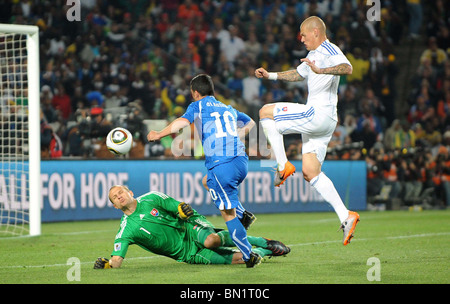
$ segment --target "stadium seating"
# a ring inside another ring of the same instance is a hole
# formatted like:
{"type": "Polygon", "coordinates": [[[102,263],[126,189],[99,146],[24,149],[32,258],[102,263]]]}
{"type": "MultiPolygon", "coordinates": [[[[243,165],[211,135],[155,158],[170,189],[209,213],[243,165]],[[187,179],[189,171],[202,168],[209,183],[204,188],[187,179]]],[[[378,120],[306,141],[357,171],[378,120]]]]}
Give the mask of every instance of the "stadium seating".
{"type": "MultiPolygon", "coordinates": [[[[262,66],[275,70],[294,69],[306,52],[298,40],[298,29],[302,20],[309,15],[320,15],[327,24],[329,39],[339,45],[351,60],[356,70],[352,77],[341,77],[339,92],[340,132],[346,131],[345,136],[337,136],[328,159],[365,159],[369,165],[374,162],[380,147],[391,166],[383,169],[381,186],[368,202],[389,202],[389,208],[399,207],[399,200],[409,205],[432,201],[433,207],[444,207],[450,204],[449,176],[450,154],[450,74],[448,22],[437,3],[422,1],[423,22],[419,25],[420,33],[409,32],[408,22],[411,18],[404,2],[383,2],[381,13],[382,22],[369,22],[365,16],[368,7],[355,1],[289,1],[281,3],[270,1],[239,1],[239,5],[233,2],[195,1],[189,7],[182,1],[134,1],[131,7],[126,1],[82,1],[81,21],[68,21],[61,3],[13,0],[0,3],[1,22],[39,25],[41,33],[41,102],[45,115],[44,119],[63,142],[63,158],[78,157],[101,157],[91,149],[80,149],[80,143],[96,139],[106,134],[92,132],[92,125],[85,123],[95,107],[103,108],[99,125],[109,127],[119,123],[125,124],[136,133],[141,149],[151,149],[145,139],[149,121],[170,120],[187,107],[189,98],[188,79],[199,72],[211,73],[217,85],[217,93],[221,99],[249,113],[257,121],[257,109],[265,103],[283,100],[305,102],[307,93],[303,84],[276,84],[269,81],[258,82],[258,96],[250,100],[246,98],[249,88],[246,83],[255,83],[250,70],[262,66]],[[418,154],[427,160],[422,163],[422,170],[417,177],[404,177],[415,168],[400,166],[401,157],[390,158],[390,154],[409,155],[418,154]],[[221,47],[228,44],[231,31],[244,45],[240,55],[227,60],[227,51],[221,47]],[[364,134],[359,131],[357,122],[376,120],[380,122],[364,134]],[[356,149],[342,148],[361,140],[364,147],[356,149]],[[68,99],[72,105],[69,111],[63,105],[68,99]],[[387,180],[389,170],[398,171],[387,180]],[[401,121],[400,127],[394,128],[396,118],[401,121]],[[438,51],[438,61],[432,56],[438,51]],[[368,109],[370,116],[361,110],[368,109]]],[[[143,157],[152,153],[137,153],[134,157],[143,157]]],[[[442,11],[450,11],[448,2],[442,11]]],[[[288,138],[286,145],[297,140],[288,138]]]]}

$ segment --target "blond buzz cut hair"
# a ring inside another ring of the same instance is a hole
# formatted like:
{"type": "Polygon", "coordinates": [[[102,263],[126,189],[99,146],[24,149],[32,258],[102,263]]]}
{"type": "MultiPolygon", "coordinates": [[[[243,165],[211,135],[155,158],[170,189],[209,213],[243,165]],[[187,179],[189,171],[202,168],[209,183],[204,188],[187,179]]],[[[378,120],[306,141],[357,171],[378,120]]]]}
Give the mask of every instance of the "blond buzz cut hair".
{"type": "Polygon", "coordinates": [[[326,35],[326,26],[322,19],[316,16],[310,16],[303,21],[300,26],[300,30],[303,27],[309,30],[318,29],[320,34],[326,35]]]}

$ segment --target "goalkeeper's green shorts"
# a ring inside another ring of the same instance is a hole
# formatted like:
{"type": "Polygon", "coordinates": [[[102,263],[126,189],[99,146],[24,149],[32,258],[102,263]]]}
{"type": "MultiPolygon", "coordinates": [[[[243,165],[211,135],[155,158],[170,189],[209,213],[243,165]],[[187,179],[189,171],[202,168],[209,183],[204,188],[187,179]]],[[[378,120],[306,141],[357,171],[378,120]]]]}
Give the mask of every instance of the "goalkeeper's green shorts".
{"type": "Polygon", "coordinates": [[[233,255],[239,250],[226,247],[220,247],[215,249],[209,249],[205,248],[200,250],[186,262],[190,264],[232,264],[233,255]]]}
{"type": "Polygon", "coordinates": [[[197,216],[191,218],[186,225],[188,229],[188,234],[189,232],[192,236],[194,240],[198,245],[200,247],[204,247],[204,243],[207,237],[211,234],[216,233],[224,229],[218,229],[213,226],[207,219],[202,216],[197,216]]]}
{"type": "Polygon", "coordinates": [[[216,228],[203,216],[198,216],[190,219],[187,224],[188,230],[191,234],[196,244],[199,249],[195,254],[188,258],[186,262],[192,264],[231,264],[234,252],[235,253],[240,251],[231,248],[225,247],[221,247],[214,249],[210,249],[204,248],[204,243],[206,239],[210,234],[217,233],[224,229],[216,228]]]}

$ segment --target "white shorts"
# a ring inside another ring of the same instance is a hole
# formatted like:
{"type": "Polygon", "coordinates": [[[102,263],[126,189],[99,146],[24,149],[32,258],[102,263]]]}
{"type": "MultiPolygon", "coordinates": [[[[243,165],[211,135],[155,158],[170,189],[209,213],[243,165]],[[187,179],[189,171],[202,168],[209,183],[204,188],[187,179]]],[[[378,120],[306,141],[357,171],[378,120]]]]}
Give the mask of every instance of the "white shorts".
{"type": "Polygon", "coordinates": [[[275,105],[273,114],[276,127],[279,133],[283,135],[288,134],[302,134],[302,154],[311,153],[315,153],[320,163],[323,163],[326,155],[328,144],[336,127],[337,123],[336,121],[326,114],[315,108],[313,106],[295,103],[283,102],[273,104],[275,105]]]}

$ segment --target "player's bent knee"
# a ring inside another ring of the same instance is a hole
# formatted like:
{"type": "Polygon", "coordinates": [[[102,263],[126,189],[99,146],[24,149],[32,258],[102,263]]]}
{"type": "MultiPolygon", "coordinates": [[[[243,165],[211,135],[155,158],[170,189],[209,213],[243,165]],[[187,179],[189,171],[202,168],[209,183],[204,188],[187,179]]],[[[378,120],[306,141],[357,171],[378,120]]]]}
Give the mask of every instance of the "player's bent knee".
{"type": "Polygon", "coordinates": [[[205,175],[202,180],[202,183],[204,187],[207,191],[209,191],[209,187],[207,185],[207,175],[205,175]]]}
{"type": "Polygon", "coordinates": [[[219,236],[219,235],[215,234],[210,234],[206,239],[204,243],[205,248],[211,249],[219,247],[221,244],[221,240],[219,236]]]}
{"type": "Polygon", "coordinates": [[[306,181],[309,182],[314,178],[312,177],[304,172],[303,171],[303,176],[306,181]]]}
{"type": "Polygon", "coordinates": [[[265,104],[259,111],[259,115],[260,119],[267,118],[272,118],[273,120],[273,112],[275,105],[273,104],[265,104]]]}
{"type": "Polygon", "coordinates": [[[320,170],[318,173],[317,170],[306,167],[307,168],[303,167],[302,169],[302,173],[304,178],[307,182],[309,182],[315,177],[320,174],[320,170]]]}
{"type": "Polygon", "coordinates": [[[316,154],[314,153],[305,153],[303,157],[302,167],[302,171],[304,179],[309,182],[315,177],[319,175],[321,171],[321,165],[317,158],[316,154]]]}

